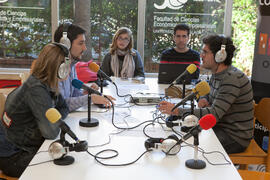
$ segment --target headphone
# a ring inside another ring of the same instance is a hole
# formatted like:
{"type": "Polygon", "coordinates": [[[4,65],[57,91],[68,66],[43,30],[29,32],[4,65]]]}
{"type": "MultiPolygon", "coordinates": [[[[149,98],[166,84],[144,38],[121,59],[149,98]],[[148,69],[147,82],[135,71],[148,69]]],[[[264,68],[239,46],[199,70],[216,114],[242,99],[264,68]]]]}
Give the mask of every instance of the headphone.
{"type": "Polygon", "coordinates": [[[69,38],[68,37],[68,30],[71,24],[70,22],[65,22],[63,25],[63,31],[62,36],[59,42],[62,44],[64,44],[69,50],[71,47],[71,42],[69,38]]]}
{"type": "Polygon", "coordinates": [[[69,51],[68,49],[64,44],[60,43],[51,43],[53,44],[60,48],[64,53],[65,59],[59,66],[57,76],[60,79],[64,79],[69,75],[69,71],[71,60],[70,62],[69,55],[69,51]]]}
{"type": "Polygon", "coordinates": [[[185,112],[181,118],[181,116],[177,116],[173,115],[169,116],[165,119],[165,123],[167,127],[172,128],[175,126],[181,126],[192,127],[196,125],[197,125],[199,119],[194,115],[190,114],[189,112],[185,112]]]}
{"type": "Polygon", "coordinates": [[[48,149],[49,154],[53,160],[62,158],[66,156],[68,152],[73,151],[78,152],[87,151],[88,147],[88,145],[87,141],[82,141],[71,144],[69,142],[65,141],[57,140],[50,144],[49,148],[48,149]]]}
{"type": "Polygon", "coordinates": [[[215,54],[215,59],[216,63],[220,63],[224,62],[227,57],[226,47],[227,41],[226,37],[222,36],[220,36],[222,39],[221,49],[215,54]]]}
{"type": "Polygon", "coordinates": [[[169,116],[165,119],[165,123],[167,127],[172,128],[175,126],[180,126],[180,121],[181,117],[180,116],[172,115],[170,116],[169,116]]]}
{"type": "Polygon", "coordinates": [[[150,138],[145,141],[145,147],[147,151],[153,150],[155,149],[160,150],[166,154],[167,155],[176,155],[180,150],[182,145],[178,144],[179,140],[177,136],[173,134],[164,139],[165,138],[150,138]]]}

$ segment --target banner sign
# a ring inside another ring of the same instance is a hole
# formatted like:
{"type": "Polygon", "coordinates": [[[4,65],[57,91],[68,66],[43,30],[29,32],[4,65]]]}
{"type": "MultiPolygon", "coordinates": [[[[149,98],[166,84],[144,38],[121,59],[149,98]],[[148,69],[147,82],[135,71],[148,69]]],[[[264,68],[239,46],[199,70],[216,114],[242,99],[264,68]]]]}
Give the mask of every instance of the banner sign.
{"type": "Polygon", "coordinates": [[[269,83],[270,85],[270,77],[269,79],[270,71],[270,20],[270,1],[268,0],[260,0],[259,11],[259,15],[258,17],[257,28],[255,46],[254,59],[253,63],[252,76],[252,80],[255,81],[263,83],[269,83]]]}

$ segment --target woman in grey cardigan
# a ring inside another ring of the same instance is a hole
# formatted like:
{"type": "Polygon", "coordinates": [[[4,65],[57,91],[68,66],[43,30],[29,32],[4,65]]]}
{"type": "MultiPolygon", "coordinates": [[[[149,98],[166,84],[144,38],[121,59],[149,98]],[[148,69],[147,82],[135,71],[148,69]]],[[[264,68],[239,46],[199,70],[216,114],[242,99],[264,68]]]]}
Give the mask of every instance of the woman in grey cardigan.
{"type": "Polygon", "coordinates": [[[133,49],[133,40],[132,33],[130,29],[125,27],[120,27],[117,31],[113,38],[112,44],[111,44],[109,53],[105,55],[101,66],[101,70],[105,72],[108,76],[112,76],[124,78],[143,77],[144,77],[144,70],[141,58],[139,52],[133,49]]]}

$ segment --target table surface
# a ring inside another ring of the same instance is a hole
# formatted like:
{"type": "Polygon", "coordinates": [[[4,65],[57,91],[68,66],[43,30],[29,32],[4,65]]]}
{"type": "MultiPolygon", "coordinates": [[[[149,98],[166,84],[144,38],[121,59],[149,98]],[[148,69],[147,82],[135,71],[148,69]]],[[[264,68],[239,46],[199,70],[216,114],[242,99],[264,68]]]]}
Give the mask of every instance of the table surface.
{"type": "MultiPolygon", "coordinates": [[[[97,180],[106,179],[115,179],[119,180],[124,179],[134,180],[143,179],[141,180],[152,179],[160,180],[169,179],[202,179],[225,180],[242,179],[233,164],[221,165],[213,165],[209,163],[222,164],[227,163],[223,156],[230,161],[230,160],[217,138],[212,129],[205,131],[204,129],[199,135],[200,148],[207,152],[214,152],[206,155],[207,159],[203,157],[202,153],[198,152],[198,159],[202,160],[206,162],[206,168],[199,170],[190,169],[185,166],[186,159],[194,159],[194,148],[183,143],[180,151],[177,155],[167,156],[163,152],[156,150],[145,153],[136,163],[126,166],[105,166],[100,164],[91,156],[85,152],[69,152],[69,155],[75,158],[75,162],[67,166],[61,166],[55,165],[52,161],[48,162],[51,159],[47,151],[49,146],[53,141],[51,140],[46,140],[41,147],[39,151],[35,156],[25,171],[19,179],[24,180],[62,179],[69,180],[75,179],[86,180],[93,179],[97,180]],[[216,152],[219,150],[222,154],[216,152]]],[[[99,123],[98,127],[87,128],[79,126],[80,119],[87,117],[87,112],[83,108],[74,113],[70,113],[65,121],[80,140],[86,140],[89,146],[101,145],[109,141],[110,138],[110,143],[104,146],[98,147],[89,147],[88,152],[95,154],[106,149],[113,149],[118,151],[119,155],[114,158],[106,160],[100,160],[104,163],[109,164],[125,164],[133,161],[146,151],[144,143],[147,138],[143,133],[143,125],[131,130],[122,131],[122,133],[109,135],[120,131],[112,125],[112,110],[106,111],[98,108],[93,105],[92,108],[91,117],[98,119],[99,123]]],[[[149,106],[138,106],[126,107],[130,104],[122,105],[125,98],[117,98],[115,110],[114,122],[117,126],[126,127],[131,127],[147,120],[153,120],[153,113],[156,109],[155,105],[149,106]]],[[[121,94],[130,93],[142,92],[149,92],[153,93],[164,94],[164,89],[168,85],[157,85],[157,78],[147,78],[145,84],[135,84],[130,80],[126,80],[114,79],[117,85],[121,94]]],[[[152,137],[161,137],[165,138],[174,132],[164,126],[156,124],[147,127],[146,132],[152,137]]],[[[104,88],[104,93],[111,93],[115,98],[115,88],[111,85],[108,87],[104,88]]],[[[102,156],[109,156],[114,154],[111,151],[99,155],[102,156]]],[[[185,141],[193,145],[193,137],[185,141]]],[[[66,139],[70,142],[74,142],[67,134],[66,139]]]]}

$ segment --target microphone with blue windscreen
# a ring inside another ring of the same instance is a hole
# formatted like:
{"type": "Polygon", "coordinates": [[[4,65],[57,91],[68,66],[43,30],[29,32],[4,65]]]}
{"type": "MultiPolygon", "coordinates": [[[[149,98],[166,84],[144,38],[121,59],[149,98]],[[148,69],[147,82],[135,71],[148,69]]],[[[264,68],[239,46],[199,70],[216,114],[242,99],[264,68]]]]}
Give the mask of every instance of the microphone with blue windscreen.
{"type": "Polygon", "coordinates": [[[87,86],[81,81],[77,79],[73,79],[72,81],[72,85],[76,88],[79,89],[83,89],[87,91],[88,93],[88,117],[80,120],[79,125],[83,127],[93,127],[98,126],[99,122],[96,118],[91,118],[91,94],[96,94],[101,96],[103,95],[99,92],[87,86]]]}
{"type": "Polygon", "coordinates": [[[86,85],[81,81],[77,79],[73,79],[72,81],[72,85],[76,88],[79,89],[83,89],[87,91],[88,91],[89,94],[94,94],[101,95],[101,96],[103,95],[99,92],[95,90],[90,87],[89,87],[86,85]]]}

